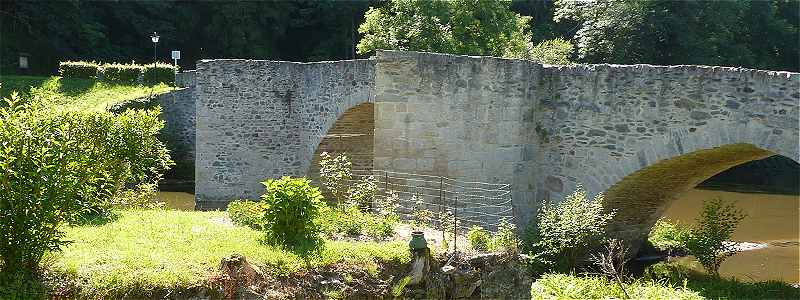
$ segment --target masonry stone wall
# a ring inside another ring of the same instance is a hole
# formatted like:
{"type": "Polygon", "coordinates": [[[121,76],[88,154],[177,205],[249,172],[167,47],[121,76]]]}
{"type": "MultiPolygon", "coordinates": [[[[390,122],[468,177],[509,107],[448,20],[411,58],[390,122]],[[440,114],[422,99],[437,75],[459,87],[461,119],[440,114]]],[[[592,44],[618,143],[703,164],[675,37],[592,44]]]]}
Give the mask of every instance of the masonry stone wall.
{"type": "Polygon", "coordinates": [[[197,63],[196,83],[197,87],[197,161],[195,171],[196,182],[195,195],[197,209],[224,208],[229,201],[239,198],[255,199],[264,192],[261,181],[286,175],[301,176],[307,173],[315,150],[328,130],[345,111],[363,102],[371,102],[374,83],[374,60],[309,63],[300,63],[248,60],[202,60],[197,63]]]}
{"type": "MultiPolygon", "coordinates": [[[[552,66],[521,60],[382,50],[374,59],[310,64],[240,60],[200,61],[197,72],[197,207],[220,207],[236,197],[254,197],[263,191],[258,182],[267,177],[307,174],[314,153],[328,130],[345,111],[361,103],[374,101],[374,168],[446,176],[465,180],[511,183],[518,225],[525,225],[544,200],[560,200],[580,183],[592,194],[604,191],[626,176],[666,159],[698,150],[739,143],[746,143],[800,161],[798,119],[800,103],[800,74],[731,68],[697,66],[599,65],[552,66]]],[[[621,204],[628,214],[652,214],[669,202],[645,204],[621,204]]],[[[646,226],[637,229],[641,235],[646,226]]]]}

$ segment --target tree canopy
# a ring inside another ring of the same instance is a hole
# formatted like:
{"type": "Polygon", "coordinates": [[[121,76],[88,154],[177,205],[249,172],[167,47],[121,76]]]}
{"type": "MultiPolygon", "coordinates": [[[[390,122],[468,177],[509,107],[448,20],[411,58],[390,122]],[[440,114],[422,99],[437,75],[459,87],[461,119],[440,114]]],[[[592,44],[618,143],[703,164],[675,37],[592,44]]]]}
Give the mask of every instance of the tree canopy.
{"type": "Polygon", "coordinates": [[[169,50],[181,50],[183,59],[179,62],[183,68],[193,68],[195,60],[207,58],[245,58],[302,61],[335,60],[369,56],[378,48],[430,51],[462,54],[533,58],[546,63],[563,63],[563,59],[584,63],[628,63],[724,65],[766,69],[800,71],[800,2],[795,0],[739,1],[646,1],[624,0],[592,1],[510,0],[493,1],[479,0],[431,1],[415,0],[378,0],[214,1],[36,1],[0,1],[0,74],[16,73],[19,53],[29,53],[32,74],[54,74],[60,60],[93,60],[107,62],[153,62],[153,46],[148,36],[155,30],[161,35],[157,55],[159,60],[169,61],[169,50]]]}

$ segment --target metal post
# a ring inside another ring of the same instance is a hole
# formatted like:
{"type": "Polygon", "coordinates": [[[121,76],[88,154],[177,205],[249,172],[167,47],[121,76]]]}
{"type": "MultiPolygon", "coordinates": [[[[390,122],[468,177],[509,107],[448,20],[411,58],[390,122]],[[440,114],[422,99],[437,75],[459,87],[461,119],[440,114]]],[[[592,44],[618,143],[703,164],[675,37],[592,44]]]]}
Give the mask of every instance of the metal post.
{"type": "MultiPolygon", "coordinates": [[[[443,176],[440,176],[440,191],[439,189],[440,195],[439,200],[440,216],[445,216],[444,203],[444,197],[443,180],[443,176]]],[[[442,231],[442,240],[443,244],[446,237],[446,232],[443,221],[445,220],[440,220],[440,224],[439,224],[442,231]]],[[[447,252],[447,249],[445,249],[445,252],[447,252]]]]}
{"type": "Polygon", "coordinates": [[[456,195],[454,199],[455,204],[454,206],[454,210],[453,235],[454,253],[457,253],[457,231],[458,211],[458,196],[456,195]]]}

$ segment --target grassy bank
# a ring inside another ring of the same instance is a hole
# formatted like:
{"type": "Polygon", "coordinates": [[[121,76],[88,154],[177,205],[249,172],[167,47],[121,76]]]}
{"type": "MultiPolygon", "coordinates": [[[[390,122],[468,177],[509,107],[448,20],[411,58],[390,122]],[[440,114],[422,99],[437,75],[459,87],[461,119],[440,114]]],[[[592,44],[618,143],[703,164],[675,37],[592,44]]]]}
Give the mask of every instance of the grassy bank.
{"type": "Polygon", "coordinates": [[[321,252],[306,257],[262,243],[263,233],[245,227],[231,225],[224,212],[195,212],[148,210],[144,211],[119,211],[117,220],[98,226],[66,227],[66,239],[74,242],[61,251],[46,258],[46,268],[62,281],[80,283],[79,290],[82,296],[91,297],[95,296],[112,297],[132,293],[136,295],[147,295],[149,291],[178,290],[203,285],[207,275],[218,267],[221,259],[235,253],[244,255],[248,261],[261,267],[265,273],[275,276],[284,275],[308,269],[335,264],[353,265],[374,271],[378,263],[399,263],[408,261],[407,245],[401,242],[378,243],[374,242],[350,242],[326,241],[321,252]]]}
{"type": "Polygon", "coordinates": [[[47,77],[27,76],[14,76],[2,75],[0,79],[2,86],[0,90],[0,96],[7,97],[12,91],[16,91],[25,96],[29,96],[32,92],[31,88],[36,89],[35,93],[56,99],[54,105],[66,110],[84,110],[93,111],[104,110],[116,103],[137,98],[145,97],[151,94],[157,94],[169,91],[173,87],[163,84],[150,87],[142,85],[127,85],[111,84],[94,80],[85,79],[63,78],[56,76],[47,77]]]}

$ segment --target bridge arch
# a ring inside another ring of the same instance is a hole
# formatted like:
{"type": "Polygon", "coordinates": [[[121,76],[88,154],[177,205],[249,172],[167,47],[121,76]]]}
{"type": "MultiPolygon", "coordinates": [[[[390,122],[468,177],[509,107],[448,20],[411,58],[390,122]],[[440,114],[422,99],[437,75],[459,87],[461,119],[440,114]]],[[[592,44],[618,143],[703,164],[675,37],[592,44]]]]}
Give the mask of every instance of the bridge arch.
{"type": "Polygon", "coordinates": [[[237,199],[256,199],[265,191],[260,182],[267,178],[275,178],[287,175],[305,176],[311,164],[314,152],[331,127],[350,109],[364,103],[373,102],[374,60],[359,60],[332,62],[302,63],[257,60],[223,59],[199,61],[197,65],[195,94],[197,119],[196,134],[195,196],[197,209],[224,209],[228,202],[237,199]]]}

